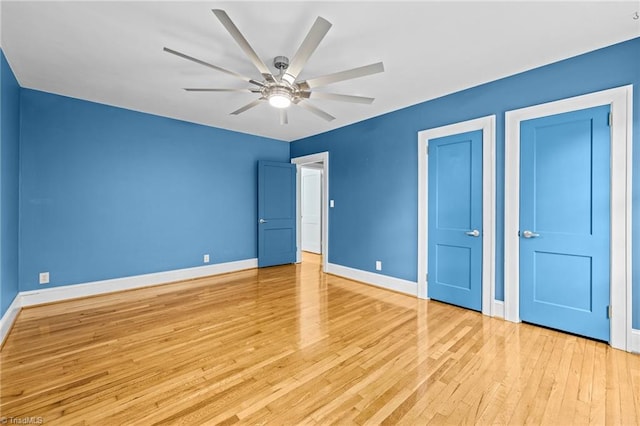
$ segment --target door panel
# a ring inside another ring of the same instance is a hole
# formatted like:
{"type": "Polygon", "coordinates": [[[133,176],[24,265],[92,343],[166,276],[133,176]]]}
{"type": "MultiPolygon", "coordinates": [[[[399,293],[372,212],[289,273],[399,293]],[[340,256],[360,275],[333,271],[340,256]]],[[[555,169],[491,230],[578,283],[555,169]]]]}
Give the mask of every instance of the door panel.
{"type": "Polygon", "coordinates": [[[296,229],[295,206],[296,166],[292,164],[267,161],[258,161],[258,266],[261,267],[292,263],[296,261],[296,229]]]}
{"type": "Polygon", "coordinates": [[[581,292],[581,283],[590,282],[592,273],[592,258],[588,256],[583,256],[541,252],[535,252],[533,261],[535,274],[533,299],[538,302],[577,310],[590,311],[592,304],[591,292],[581,292]],[[560,287],[564,291],[557,291],[560,287]]]}
{"type": "Polygon", "coordinates": [[[610,287],[609,279],[610,173],[610,129],[608,125],[609,105],[521,122],[520,268],[520,315],[522,320],[602,340],[609,341],[609,320],[607,315],[610,287]],[[524,231],[530,231],[534,234],[526,237],[524,231]]]}
{"type": "Polygon", "coordinates": [[[482,131],[478,130],[429,140],[428,177],[428,272],[428,296],[434,299],[480,311],[482,307],[482,131]],[[477,229],[477,236],[468,234],[477,229]]]}
{"type": "Polygon", "coordinates": [[[437,285],[443,285],[467,290],[471,290],[471,273],[470,269],[471,263],[471,249],[468,247],[450,246],[442,244],[437,244],[436,249],[435,257],[439,260],[436,264],[436,271],[437,285]]]}

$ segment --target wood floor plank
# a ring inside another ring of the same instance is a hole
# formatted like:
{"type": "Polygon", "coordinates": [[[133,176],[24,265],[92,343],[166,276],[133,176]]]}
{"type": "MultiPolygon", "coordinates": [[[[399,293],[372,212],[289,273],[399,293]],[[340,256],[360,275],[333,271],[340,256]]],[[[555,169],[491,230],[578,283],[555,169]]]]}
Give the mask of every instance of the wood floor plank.
{"type": "Polygon", "coordinates": [[[530,325],[511,323],[434,301],[423,300],[321,273],[321,257],[305,254],[305,262],[198,279],[27,308],[20,313],[0,353],[0,417],[42,417],[47,425],[179,424],[414,425],[429,424],[637,424],[640,420],[640,356],[611,349],[606,344],[530,325]]]}
{"type": "Polygon", "coordinates": [[[616,392],[615,386],[611,387],[607,386],[608,378],[614,374],[614,372],[607,363],[608,354],[609,352],[607,348],[597,343],[594,347],[594,367],[592,376],[593,386],[592,396],[590,401],[590,424],[605,424],[607,419],[607,411],[606,409],[607,401],[613,401],[615,396],[611,394],[616,392]]]}
{"type": "Polygon", "coordinates": [[[554,389],[556,398],[561,399],[560,404],[556,400],[550,401],[550,406],[554,408],[547,407],[543,419],[546,424],[552,424],[558,422],[570,423],[578,416],[579,386],[581,371],[584,361],[585,345],[585,341],[581,339],[576,339],[573,343],[574,346],[566,348],[565,351],[571,360],[566,371],[566,382],[564,386],[558,386],[554,389]],[[563,410],[559,409],[564,406],[563,410]]]}

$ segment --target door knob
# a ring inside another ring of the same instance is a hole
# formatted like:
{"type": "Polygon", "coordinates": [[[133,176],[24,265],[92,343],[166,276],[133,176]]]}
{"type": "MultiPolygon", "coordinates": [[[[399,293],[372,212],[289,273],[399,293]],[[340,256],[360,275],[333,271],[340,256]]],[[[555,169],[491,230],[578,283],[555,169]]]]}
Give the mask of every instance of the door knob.
{"type": "Polygon", "coordinates": [[[525,238],[532,238],[539,237],[540,235],[540,234],[532,232],[533,231],[526,230],[522,232],[522,236],[525,238]]]}
{"type": "Polygon", "coordinates": [[[267,221],[261,218],[259,220],[260,225],[261,224],[266,223],[267,221]]]}
{"type": "Polygon", "coordinates": [[[479,237],[480,235],[480,231],[476,229],[473,229],[475,230],[465,232],[466,235],[474,237],[479,237]]]}

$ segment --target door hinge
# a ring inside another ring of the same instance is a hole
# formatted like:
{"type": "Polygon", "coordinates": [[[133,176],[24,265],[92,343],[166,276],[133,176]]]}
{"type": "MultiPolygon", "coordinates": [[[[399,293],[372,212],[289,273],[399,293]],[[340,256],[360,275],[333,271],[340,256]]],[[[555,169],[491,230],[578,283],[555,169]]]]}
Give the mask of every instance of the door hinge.
{"type": "Polygon", "coordinates": [[[425,278],[428,283],[428,273],[427,273],[425,278]]]}
{"type": "Polygon", "coordinates": [[[612,126],[612,122],[613,118],[612,117],[612,113],[610,113],[612,112],[608,113],[608,124],[610,128],[612,126]]]}
{"type": "Polygon", "coordinates": [[[426,148],[426,153],[428,156],[429,152],[429,145],[427,145],[426,148]]]}
{"type": "Polygon", "coordinates": [[[608,305],[607,308],[607,319],[611,319],[612,317],[612,312],[611,305],[608,305]]]}

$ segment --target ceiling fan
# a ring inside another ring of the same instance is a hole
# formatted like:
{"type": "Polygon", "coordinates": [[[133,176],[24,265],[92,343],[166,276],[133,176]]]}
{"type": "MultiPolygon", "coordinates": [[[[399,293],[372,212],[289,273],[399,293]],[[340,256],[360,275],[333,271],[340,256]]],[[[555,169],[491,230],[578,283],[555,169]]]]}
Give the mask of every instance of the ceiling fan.
{"type": "Polygon", "coordinates": [[[332,25],[325,18],[318,17],[291,60],[284,56],[277,56],[272,63],[279,73],[274,75],[256,53],[224,10],[214,9],[212,11],[262,75],[262,80],[253,79],[166,47],[162,50],[172,54],[238,78],[255,86],[245,89],[223,88],[185,88],[184,90],[192,92],[249,92],[259,94],[259,98],[232,112],[231,115],[238,115],[267,100],[273,107],[280,109],[280,124],[288,124],[287,106],[294,104],[328,121],[335,120],[334,116],[309,103],[308,99],[320,99],[367,104],[371,104],[375,98],[322,92],[318,92],[311,90],[329,84],[379,73],[384,71],[383,63],[380,62],[306,80],[298,81],[298,76],[332,25]]]}

